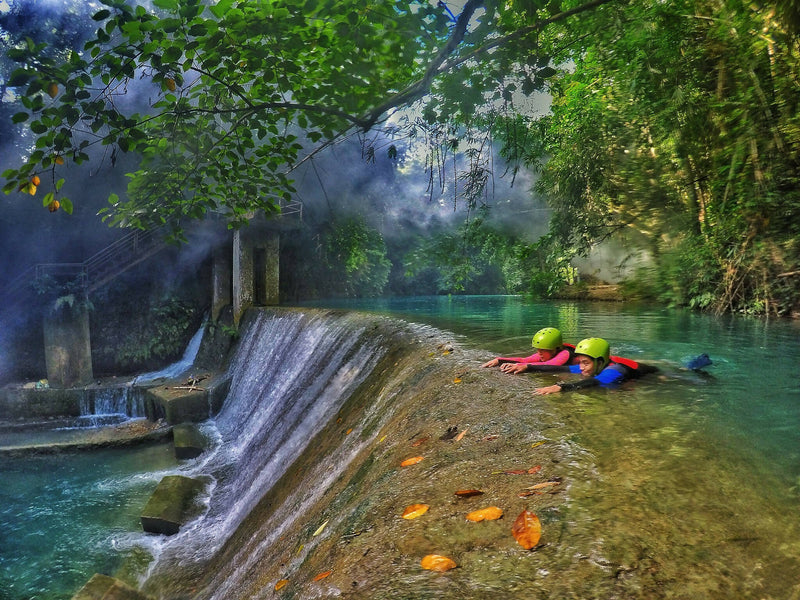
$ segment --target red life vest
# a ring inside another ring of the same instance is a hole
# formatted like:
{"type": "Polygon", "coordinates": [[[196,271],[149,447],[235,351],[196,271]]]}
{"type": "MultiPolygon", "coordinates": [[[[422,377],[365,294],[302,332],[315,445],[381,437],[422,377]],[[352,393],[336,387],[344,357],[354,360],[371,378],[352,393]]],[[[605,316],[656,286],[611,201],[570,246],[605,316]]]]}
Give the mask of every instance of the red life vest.
{"type": "MultiPolygon", "coordinates": [[[[610,362],[615,363],[625,366],[634,370],[639,370],[639,363],[631,359],[613,355],[610,355],[610,362]]],[[[574,354],[575,345],[564,343],[564,346],[571,349],[574,354]]]]}

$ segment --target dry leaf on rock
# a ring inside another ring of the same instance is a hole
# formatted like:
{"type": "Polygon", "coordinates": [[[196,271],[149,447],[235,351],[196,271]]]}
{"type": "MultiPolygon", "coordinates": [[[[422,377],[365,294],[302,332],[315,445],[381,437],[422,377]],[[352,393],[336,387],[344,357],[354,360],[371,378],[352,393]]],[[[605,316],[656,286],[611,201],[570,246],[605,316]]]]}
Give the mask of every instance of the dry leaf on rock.
{"type": "Polygon", "coordinates": [[[486,508],[474,511],[466,515],[466,519],[470,521],[477,522],[485,520],[495,520],[501,518],[503,515],[503,510],[495,506],[491,506],[486,508]]]}
{"type": "Polygon", "coordinates": [[[444,572],[456,567],[458,566],[453,560],[445,556],[433,554],[424,556],[421,563],[422,568],[439,572],[444,572]]]}
{"type": "Polygon", "coordinates": [[[413,519],[418,517],[426,513],[429,509],[429,505],[425,504],[414,504],[407,506],[402,515],[402,518],[407,519],[413,519]]]}
{"type": "Polygon", "coordinates": [[[416,457],[409,458],[405,460],[400,463],[400,466],[403,467],[414,465],[418,463],[423,460],[424,457],[420,456],[416,456],[416,457]]]}
{"type": "Polygon", "coordinates": [[[541,535],[541,524],[537,516],[533,513],[527,510],[523,510],[514,522],[512,529],[513,536],[520,545],[527,550],[534,548],[539,542],[541,535]]]}
{"type": "Polygon", "coordinates": [[[332,570],[331,570],[320,573],[313,578],[313,581],[319,581],[327,577],[332,574],[332,570]]]}
{"type": "Polygon", "coordinates": [[[545,488],[559,485],[562,481],[559,479],[555,479],[543,482],[542,482],[529,487],[526,489],[533,490],[537,490],[545,488]]]}
{"type": "Polygon", "coordinates": [[[281,589],[289,583],[289,580],[285,579],[280,579],[282,580],[277,581],[274,587],[274,590],[277,591],[281,589]]]}
{"type": "Polygon", "coordinates": [[[483,494],[484,492],[480,490],[474,489],[466,489],[464,490],[459,490],[455,492],[455,495],[461,498],[466,498],[475,496],[483,494]]]}

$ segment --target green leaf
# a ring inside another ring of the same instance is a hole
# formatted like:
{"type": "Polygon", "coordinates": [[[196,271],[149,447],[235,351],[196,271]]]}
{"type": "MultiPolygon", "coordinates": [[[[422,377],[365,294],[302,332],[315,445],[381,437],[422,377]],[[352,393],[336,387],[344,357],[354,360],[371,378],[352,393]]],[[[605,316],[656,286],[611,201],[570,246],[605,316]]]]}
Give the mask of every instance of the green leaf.
{"type": "Polygon", "coordinates": [[[111,12],[107,9],[103,9],[92,15],[92,19],[96,21],[102,21],[108,18],[111,14],[111,12]]]}
{"type": "Polygon", "coordinates": [[[29,118],[29,114],[25,112],[18,112],[13,115],[12,119],[12,123],[16,124],[24,122],[29,118]]]}
{"type": "Polygon", "coordinates": [[[159,8],[166,10],[174,10],[178,8],[178,0],[153,0],[153,5],[159,8]]]}
{"type": "Polygon", "coordinates": [[[211,12],[219,19],[223,18],[234,2],[234,0],[220,0],[216,4],[212,4],[210,8],[211,12]]]}

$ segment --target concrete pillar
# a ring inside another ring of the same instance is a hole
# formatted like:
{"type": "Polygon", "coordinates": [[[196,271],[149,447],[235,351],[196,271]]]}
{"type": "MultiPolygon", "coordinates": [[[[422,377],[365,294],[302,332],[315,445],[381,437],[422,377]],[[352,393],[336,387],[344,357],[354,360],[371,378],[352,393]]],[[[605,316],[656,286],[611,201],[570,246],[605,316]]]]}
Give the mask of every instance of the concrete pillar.
{"type": "Polygon", "coordinates": [[[257,298],[258,303],[262,305],[275,305],[279,304],[279,267],[280,245],[280,234],[276,231],[266,231],[259,241],[259,249],[263,256],[263,264],[259,264],[256,273],[259,283],[257,287],[259,291],[257,298]]]}
{"type": "Polygon", "coordinates": [[[254,303],[254,259],[253,244],[243,230],[239,229],[234,232],[233,241],[233,313],[234,321],[238,326],[239,320],[246,309],[254,303]]]}
{"type": "Polygon", "coordinates": [[[93,380],[88,308],[85,303],[77,303],[71,307],[66,306],[48,313],[44,320],[45,361],[49,386],[57,388],[67,388],[91,384],[93,380]]]}
{"type": "Polygon", "coordinates": [[[221,311],[224,307],[232,304],[232,266],[231,243],[227,243],[217,247],[213,250],[212,257],[212,298],[211,319],[214,323],[218,318],[221,311]]]}

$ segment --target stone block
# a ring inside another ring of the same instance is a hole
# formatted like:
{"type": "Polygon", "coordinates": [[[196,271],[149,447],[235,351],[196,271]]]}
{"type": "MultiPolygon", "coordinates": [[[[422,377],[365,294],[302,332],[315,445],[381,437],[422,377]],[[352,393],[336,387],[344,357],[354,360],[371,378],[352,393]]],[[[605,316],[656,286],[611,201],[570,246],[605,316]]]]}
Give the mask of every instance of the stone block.
{"type": "Polygon", "coordinates": [[[196,425],[189,423],[184,423],[173,426],[173,440],[175,457],[179,459],[190,459],[195,458],[203,453],[208,445],[208,441],[196,425]]]}
{"type": "Polygon", "coordinates": [[[196,516],[201,512],[202,507],[197,498],[205,486],[205,482],[199,479],[176,475],[166,476],[161,480],[145,506],[140,518],[143,529],[147,532],[172,535],[178,532],[181,526],[196,516]]]}
{"type": "Polygon", "coordinates": [[[192,386],[157,386],[147,390],[148,402],[151,402],[162,409],[156,412],[162,412],[165,419],[171,425],[187,422],[199,422],[208,419],[210,410],[208,394],[207,389],[199,388],[185,389],[192,386]]]}
{"type": "Polygon", "coordinates": [[[72,596],[72,600],[151,600],[151,597],[144,594],[131,587],[119,580],[112,577],[100,574],[95,574],[76,594],[72,596]]]}

